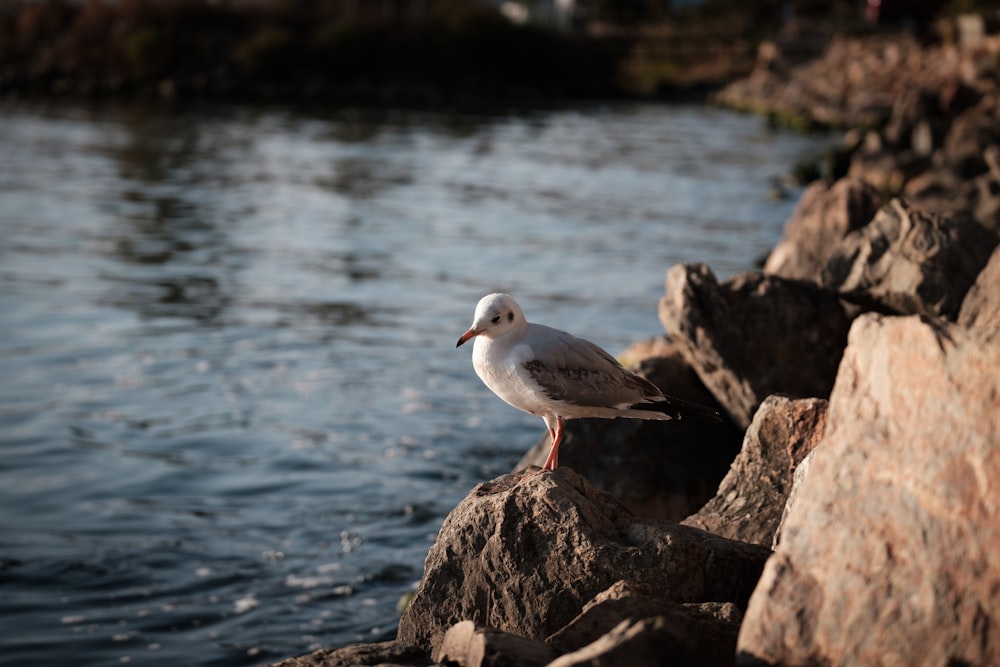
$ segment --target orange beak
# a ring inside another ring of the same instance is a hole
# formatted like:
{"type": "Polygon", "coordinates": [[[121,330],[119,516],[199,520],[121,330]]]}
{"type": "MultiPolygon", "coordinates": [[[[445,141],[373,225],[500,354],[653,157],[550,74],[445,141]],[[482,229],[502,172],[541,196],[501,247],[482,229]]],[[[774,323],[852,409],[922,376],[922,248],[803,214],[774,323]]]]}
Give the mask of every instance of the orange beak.
{"type": "Polygon", "coordinates": [[[469,329],[461,335],[457,342],[456,347],[458,347],[462,345],[470,339],[480,334],[481,332],[477,330],[474,327],[469,329]]]}

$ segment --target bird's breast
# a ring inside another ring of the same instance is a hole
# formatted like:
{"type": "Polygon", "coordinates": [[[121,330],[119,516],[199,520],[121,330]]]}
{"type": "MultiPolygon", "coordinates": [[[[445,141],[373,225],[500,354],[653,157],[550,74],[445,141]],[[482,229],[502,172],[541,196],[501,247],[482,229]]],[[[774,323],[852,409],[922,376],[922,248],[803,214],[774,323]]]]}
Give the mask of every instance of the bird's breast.
{"type": "Polygon", "coordinates": [[[498,397],[514,407],[533,414],[541,415],[551,411],[548,398],[537,384],[531,381],[523,365],[524,361],[531,358],[531,350],[526,346],[514,346],[504,350],[493,344],[486,338],[480,346],[480,339],[477,338],[473,354],[473,365],[478,376],[498,397]]]}

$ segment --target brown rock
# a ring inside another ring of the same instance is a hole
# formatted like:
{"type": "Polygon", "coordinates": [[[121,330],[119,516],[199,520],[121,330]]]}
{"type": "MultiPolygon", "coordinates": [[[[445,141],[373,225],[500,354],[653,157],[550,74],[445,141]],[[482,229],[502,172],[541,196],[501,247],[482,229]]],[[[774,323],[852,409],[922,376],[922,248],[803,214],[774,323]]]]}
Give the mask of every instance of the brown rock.
{"type": "Polygon", "coordinates": [[[823,268],[826,264],[832,251],[848,232],[866,225],[878,210],[880,202],[878,191],[863,180],[845,177],[831,186],[822,181],[815,181],[804,193],[792,216],[786,223],[782,239],[772,251],[764,265],[764,273],[785,278],[818,282],[823,268]]]}
{"type": "Polygon", "coordinates": [[[944,146],[933,155],[933,167],[907,181],[901,194],[915,206],[927,211],[952,215],[965,214],[983,226],[1000,234],[1000,93],[994,91],[972,108],[963,110],[957,109],[950,125],[944,146]]]}
{"type": "Polygon", "coordinates": [[[870,309],[899,314],[921,314],[955,318],[965,294],[997,245],[997,235],[964,216],[951,216],[934,214],[914,208],[902,200],[896,199],[880,210],[869,225],[847,235],[829,261],[823,273],[823,284],[837,291],[846,299],[870,309]]]}
{"type": "Polygon", "coordinates": [[[685,526],[636,518],[611,496],[599,491],[573,470],[562,467],[554,471],[515,478],[512,474],[475,488],[449,515],[427,557],[422,582],[399,624],[398,640],[434,651],[448,628],[463,619],[533,639],[543,639],[571,621],[593,597],[621,578],[655,587],[663,597],[678,602],[727,601],[742,605],[752,589],[769,550],[736,542],[685,526]]]}
{"type": "Polygon", "coordinates": [[[901,193],[902,198],[917,208],[930,213],[954,215],[962,212],[969,213],[971,204],[975,199],[975,186],[973,182],[960,176],[947,166],[937,166],[917,175],[906,183],[901,193]]]}
{"type": "Polygon", "coordinates": [[[830,401],[826,431],[796,502],[791,506],[782,542],[767,566],[746,613],[738,641],[739,664],[837,665],[1000,665],[1000,499],[994,483],[1000,476],[1000,335],[996,330],[971,329],[916,317],[894,318],[868,313],[856,319],[830,401]]]}
{"type": "MultiPolygon", "coordinates": [[[[971,198],[971,215],[978,223],[1000,235],[1000,176],[992,173],[987,173],[973,179],[971,185],[974,189],[974,193],[971,198]]],[[[1000,148],[992,147],[994,153],[1000,156],[1000,148]]]]}
{"type": "Polygon", "coordinates": [[[592,643],[572,653],[567,654],[550,663],[550,667],[630,667],[665,664],[678,667],[724,667],[735,663],[736,626],[719,624],[713,620],[676,614],[668,614],[636,621],[626,620],[592,643]]]}
{"type": "Polygon", "coordinates": [[[336,649],[323,649],[301,656],[287,659],[271,665],[271,667],[357,667],[368,666],[391,667],[426,667],[432,664],[427,651],[395,641],[387,641],[370,644],[358,644],[336,649]]]}
{"type": "Polygon", "coordinates": [[[949,122],[948,109],[942,108],[940,91],[914,87],[902,90],[894,102],[891,114],[883,131],[884,136],[889,144],[897,150],[912,150],[918,155],[929,156],[941,143],[949,122]]]}
{"type": "Polygon", "coordinates": [[[827,402],[822,399],[805,399],[795,400],[775,395],[767,398],[759,408],[745,436],[743,447],[715,496],[697,513],[685,519],[682,523],[733,539],[770,547],[791,489],[795,468],[822,438],[826,417],[827,402]]]}
{"type": "Polygon", "coordinates": [[[849,177],[864,181],[880,192],[894,195],[902,192],[906,184],[930,167],[931,163],[929,158],[910,151],[898,151],[894,149],[885,148],[874,151],[860,150],[852,156],[848,172],[849,177]]]}
{"type": "Polygon", "coordinates": [[[961,326],[973,327],[977,326],[987,328],[1000,329],[1000,246],[996,246],[988,262],[979,274],[975,282],[966,295],[959,313],[958,322],[961,326]]]}
{"type": "MultiPolygon", "coordinates": [[[[731,424],[699,419],[660,421],[582,419],[567,421],[563,444],[560,449],[560,463],[582,474],[599,489],[609,492],[632,512],[641,517],[677,520],[687,516],[711,498],[738,451],[742,437],[741,430],[731,424]]],[[[636,345],[628,351],[630,366],[671,396],[699,403],[720,411],[722,407],[707,390],[680,354],[676,345],[664,339],[645,344],[645,351],[636,345]]],[[[517,465],[516,470],[543,463],[549,451],[549,439],[546,433],[517,465]]]]}
{"type": "Polygon", "coordinates": [[[780,543],[787,519],[791,509],[794,505],[807,477],[812,461],[815,457],[815,448],[796,466],[793,475],[791,489],[786,500],[779,524],[775,532],[771,547],[775,550],[780,543]]]}
{"type": "MultiPolygon", "coordinates": [[[[630,511],[641,517],[676,521],[691,514],[711,498],[739,450],[741,431],[732,424],[693,419],[659,421],[580,419],[567,421],[563,443],[560,448],[560,464],[582,474],[598,488],[611,494],[630,511]]],[[[517,465],[517,469],[543,463],[549,447],[549,438],[545,434],[517,465]]]]}
{"type": "Polygon", "coordinates": [[[971,178],[987,171],[990,167],[984,157],[984,150],[990,146],[1000,146],[1000,96],[995,92],[979,104],[954,118],[945,137],[939,160],[945,164],[950,165],[962,178],[971,178]]]}
{"type": "Polygon", "coordinates": [[[798,118],[829,126],[879,126],[890,117],[897,92],[911,88],[941,89],[954,75],[954,59],[945,57],[941,49],[924,49],[913,37],[896,35],[875,35],[867,37],[834,38],[820,58],[811,59],[795,67],[769,69],[758,67],[751,76],[728,85],[714,97],[717,102],[734,107],[772,113],[785,118],[798,118]]]}
{"type": "Polygon", "coordinates": [[[727,627],[732,633],[734,641],[743,612],[731,602],[677,603],[659,596],[655,590],[648,586],[642,586],[623,581],[618,581],[585,605],[582,612],[568,624],[549,637],[546,642],[563,651],[577,650],[597,640],[603,635],[611,631],[622,621],[628,619],[634,620],[659,616],[669,616],[678,624],[692,618],[692,624],[714,621],[727,627]]]}
{"type": "Polygon", "coordinates": [[[667,274],[665,295],[660,304],[660,319],[668,333],[681,347],[686,359],[736,423],[745,428],[759,405],[769,394],[784,393],[798,397],[828,397],[845,343],[849,320],[837,298],[812,284],[756,273],[733,276],[720,284],[708,267],[702,264],[675,265],[667,274]]]}
{"type": "Polygon", "coordinates": [[[557,651],[543,641],[530,639],[479,626],[470,621],[462,621],[448,630],[434,658],[436,663],[456,664],[462,667],[541,667],[551,662],[557,655],[557,651]]]}

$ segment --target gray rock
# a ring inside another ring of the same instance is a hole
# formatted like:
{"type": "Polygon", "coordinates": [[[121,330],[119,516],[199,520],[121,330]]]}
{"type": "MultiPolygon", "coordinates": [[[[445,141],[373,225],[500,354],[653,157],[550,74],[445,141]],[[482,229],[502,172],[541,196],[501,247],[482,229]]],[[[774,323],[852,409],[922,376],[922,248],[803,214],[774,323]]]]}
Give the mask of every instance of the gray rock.
{"type": "Polygon", "coordinates": [[[827,402],[822,399],[793,399],[775,395],[767,398],[759,408],[745,436],[743,447],[715,496],[700,511],[684,520],[683,524],[703,529],[729,538],[770,547],[792,488],[793,474],[799,463],[811,452],[822,437],[826,419],[827,402]]]}
{"type": "Polygon", "coordinates": [[[994,486],[1000,472],[1000,331],[965,327],[919,317],[888,317],[867,313],[856,319],[830,401],[825,433],[796,502],[791,506],[782,540],[751,599],[738,639],[739,665],[1000,665],[1000,496],[994,486]]]}
{"type": "Polygon", "coordinates": [[[739,543],[688,527],[635,517],[611,496],[598,490],[569,468],[561,467],[554,471],[517,478],[511,475],[478,486],[449,515],[426,559],[424,576],[399,625],[398,641],[435,651],[448,629],[462,619],[532,639],[543,639],[573,620],[591,599],[620,579],[653,586],[664,598],[677,602],[732,602],[743,606],[756,581],[769,549],[739,543]]]}
{"type": "Polygon", "coordinates": [[[919,314],[955,318],[965,295],[997,244],[997,235],[966,217],[934,214],[913,207],[902,200],[896,199],[880,210],[870,224],[847,235],[832,255],[823,273],[822,283],[848,300],[869,309],[896,314],[919,314]]]}
{"type": "Polygon", "coordinates": [[[837,297],[812,284],[756,273],[739,274],[719,283],[709,268],[702,264],[675,265],[667,274],[665,295],[660,303],[659,316],[668,334],[678,343],[686,359],[736,423],[745,428],[763,399],[774,393],[785,393],[795,397],[825,397],[829,395],[846,339],[849,319],[837,297]]]}

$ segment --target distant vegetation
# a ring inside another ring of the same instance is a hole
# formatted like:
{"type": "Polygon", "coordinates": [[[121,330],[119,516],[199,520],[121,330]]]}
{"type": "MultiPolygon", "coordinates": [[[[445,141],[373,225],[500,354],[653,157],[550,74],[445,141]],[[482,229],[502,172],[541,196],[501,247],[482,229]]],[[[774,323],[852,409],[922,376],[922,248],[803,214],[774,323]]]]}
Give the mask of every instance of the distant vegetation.
{"type": "MultiPolygon", "coordinates": [[[[149,94],[157,96],[230,96],[321,98],[424,103],[655,94],[666,90],[715,85],[748,72],[757,41],[774,33],[789,13],[838,20],[857,19],[862,13],[858,3],[838,1],[716,0],[672,4],[657,0],[590,0],[568,29],[558,30],[543,22],[512,23],[501,15],[495,3],[467,0],[82,0],[39,0],[0,7],[0,91],[55,94],[149,94]]],[[[539,4],[526,0],[525,9],[539,4]]]]}
{"type": "Polygon", "coordinates": [[[210,2],[206,0],[121,0],[116,2],[45,0],[0,10],[0,88],[17,91],[92,93],[151,92],[162,95],[332,95],[431,98],[454,90],[490,96],[533,95],[602,95],[614,92],[615,66],[622,40],[591,41],[579,35],[562,34],[535,26],[515,26],[501,16],[495,8],[470,2],[426,2],[424,12],[373,12],[370,7],[392,3],[356,2],[210,2]]]}

